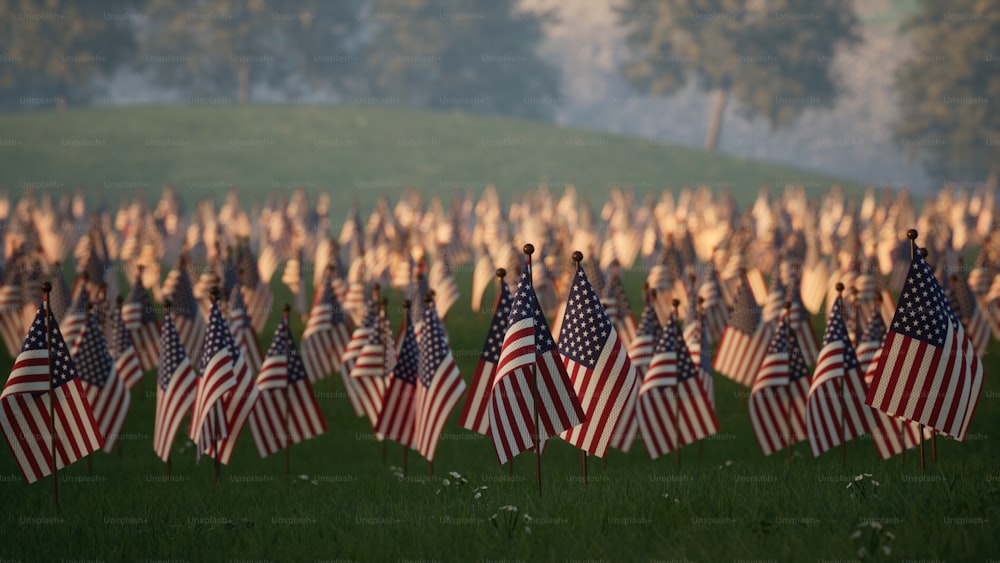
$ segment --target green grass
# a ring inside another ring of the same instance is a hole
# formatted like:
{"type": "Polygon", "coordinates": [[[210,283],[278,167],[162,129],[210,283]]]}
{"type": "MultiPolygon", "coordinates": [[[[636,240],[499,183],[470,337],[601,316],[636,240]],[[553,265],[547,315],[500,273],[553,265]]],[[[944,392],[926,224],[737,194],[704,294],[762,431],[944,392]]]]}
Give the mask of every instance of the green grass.
{"type": "MultiPolygon", "coordinates": [[[[135,390],[121,455],[94,454],[92,470],[84,460],[60,473],[61,509],[52,508],[50,478],[26,488],[9,453],[0,453],[1,528],[5,530],[0,559],[30,561],[93,560],[133,562],[164,559],[213,562],[251,560],[288,561],[356,560],[361,561],[642,561],[665,560],[716,561],[748,560],[799,561],[852,560],[861,543],[850,538],[861,522],[875,519],[895,535],[890,560],[980,561],[1000,553],[995,527],[1000,515],[1000,453],[992,440],[1000,431],[994,343],[986,357],[987,384],[966,444],[939,439],[939,461],[921,475],[914,450],[904,460],[879,461],[870,440],[847,444],[847,465],[842,467],[839,450],[813,460],[805,443],[796,446],[791,467],[782,453],[763,459],[752,436],[741,388],[717,376],[716,383],[721,433],[702,447],[685,447],[679,469],[671,456],[650,462],[640,442],[630,454],[610,452],[605,469],[597,459],[590,462],[591,483],[580,483],[577,450],[555,441],[543,457],[544,491],[540,497],[535,490],[533,456],[517,457],[513,480],[497,464],[490,440],[457,427],[457,412],[445,428],[431,480],[427,463],[411,452],[408,478],[400,480],[389,467],[401,465],[401,447],[389,443],[386,464],[366,422],[353,417],[339,381],[317,385],[330,431],[291,450],[291,475],[284,475],[282,454],[260,461],[244,434],[231,466],[223,468],[221,486],[212,486],[212,463],[195,464],[193,447],[180,439],[174,447],[172,480],[164,481],[165,467],[152,453],[154,382],[149,377],[135,390]],[[532,517],[529,535],[520,524],[511,534],[497,532],[489,518],[507,504],[532,517]],[[865,471],[881,483],[865,497],[853,497],[845,485],[865,471]],[[457,485],[450,471],[459,472],[469,483],[457,485]],[[489,487],[475,500],[473,488],[489,487]]],[[[488,323],[488,313],[471,312],[465,295],[446,320],[462,375],[470,380],[488,323]]],[[[471,276],[467,268],[458,267],[459,288],[469,288],[471,276]]],[[[634,271],[627,280],[630,292],[637,293],[641,280],[634,271]]],[[[275,284],[276,305],[288,300],[288,290],[275,284]]],[[[399,308],[389,307],[395,326],[399,308]]]]}
{"type": "Polygon", "coordinates": [[[806,186],[814,195],[829,188],[837,179],[824,175],[660,142],[512,119],[372,106],[199,106],[100,108],[0,116],[0,185],[17,194],[30,185],[62,191],[81,186],[90,197],[115,203],[141,189],[149,199],[158,197],[162,185],[169,183],[187,197],[222,197],[231,185],[239,186],[246,205],[259,204],[265,194],[285,192],[298,184],[313,192],[329,192],[334,204],[342,206],[356,200],[368,206],[383,192],[394,199],[409,186],[445,198],[464,189],[478,195],[487,184],[495,184],[502,194],[513,195],[543,183],[561,191],[564,184],[573,184],[597,206],[602,203],[610,186],[632,187],[640,196],[648,191],[704,185],[730,190],[741,204],[752,200],[761,184],[780,189],[789,183],[806,186]]]}

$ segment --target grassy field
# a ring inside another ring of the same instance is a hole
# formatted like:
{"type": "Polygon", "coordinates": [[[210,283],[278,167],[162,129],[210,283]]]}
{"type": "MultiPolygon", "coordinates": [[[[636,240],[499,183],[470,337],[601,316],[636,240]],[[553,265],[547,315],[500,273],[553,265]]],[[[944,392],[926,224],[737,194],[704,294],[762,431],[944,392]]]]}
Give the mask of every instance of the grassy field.
{"type": "MultiPolygon", "coordinates": [[[[590,484],[580,482],[577,451],[562,442],[553,443],[543,458],[544,490],[540,497],[535,490],[533,457],[517,458],[512,479],[497,464],[490,440],[457,427],[457,412],[445,429],[431,479],[427,463],[412,453],[406,478],[399,474],[402,457],[400,446],[389,443],[386,462],[365,421],[353,417],[339,381],[316,386],[330,432],[292,449],[290,475],[285,474],[282,454],[260,461],[245,435],[230,467],[223,467],[221,486],[213,486],[211,463],[195,464],[193,445],[178,440],[170,478],[152,450],[154,380],[149,377],[136,388],[119,456],[100,453],[60,473],[61,509],[52,508],[50,478],[27,488],[6,449],[0,457],[0,495],[4,505],[0,525],[5,530],[0,555],[2,561],[428,561],[844,561],[858,559],[858,548],[866,547],[868,560],[982,561],[1000,555],[996,524],[1000,516],[1000,452],[992,440],[1000,431],[994,345],[985,359],[988,381],[966,444],[938,440],[939,461],[921,474],[914,451],[901,461],[880,462],[870,441],[848,443],[846,467],[841,465],[839,450],[813,460],[806,444],[797,445],[790,467],[783,452],[763,459],[753,438],[741,389],[720,377],[716,384],[721,432],[702,446],[683,449],[680,469],[672,456],[650,462],[640,442],[630,454],[611,452],[604,467],[596,458],[590,462],[590,484]],[[860,490],[846,487],[861,473],[873,474],[860,490]],[[519,520],[510,521],[506,505],[516,506],[519,520]]],[[[462,375],[470,380],[488,323],[488,313],[471,312],[465,295],[446,321],[462,375]]],[[[467,268],[458,267],[459,288],[468,288],[472,277],[467,268]]],[[[391,295],[390,314],[398,325],[398,295],[391,295]]],[[[627,284],[634,296],[642,282],[633,272],[627,284]]],[[[287,290],[275,284],[277,305],[288,298],[287,290]]]]}
{"type": "Polygon", "coordinates": [[[826,190],[838,180],[824,175],[647,140],[512,119],[404,109],[398,107],[260,106],[198,106],[88,109],[0,116],[0,185],[16,195],[28,186],[61,191],[82,186],[92,198],[114,203],[141,190],[150,198],[158,198],[161,186],[168,183],[187,196],[221,198],[230,186],[239,186],[246,204],[259,203],[264,195],[302,186],[311,192],[327,191],[337,206],[356,200],[369,205],[383,192],[394,198],[409,186],[445,197],[461,189],[478,195],[487,184],[495,184],[502,194],[516,194],[543,183],[560,190],[571,183],[595,205],[601,205],[610,186],[632,187],[640,196],[648,191],[703,185],[728,189],[743,203],[751,201],[761,184],[782,188],[788,183],[804,185],[814,193],[826,190]]]}

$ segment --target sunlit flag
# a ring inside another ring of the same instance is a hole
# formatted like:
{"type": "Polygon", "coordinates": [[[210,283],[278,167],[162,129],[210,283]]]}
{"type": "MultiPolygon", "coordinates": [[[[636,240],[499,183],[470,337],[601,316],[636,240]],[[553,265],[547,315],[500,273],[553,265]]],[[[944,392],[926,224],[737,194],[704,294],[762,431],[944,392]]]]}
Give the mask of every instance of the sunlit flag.
{"type": "Polygon", "coordinates": [[[142,370],[153,370],[157,365],[157,360],[159,356],[159,348],[160,330],[147,292],[142,283],[142,271],[141,269],[122,307],[122,315],[127,329],[135,346],[142,370]]]}
{"type": "Polygon", "coordinates": [[[384,402],[375,429],[376,434],[397,442],[408,448],[413,448],[416,444],[414,437],[416,389],[418,374],[418,357],[419,353],[416,337],[408,310],[404,315],[404,322],[398,355],[398,360],[390,373],[384,402]]]}
{"type": "Polygon", "coordinates": [[[641,385],[653,353],[655,345],[659,338],[661,328],[654,307],[652,298],[647,298],[646,303],[634,336],[627,352],[630,359],[636,371],[636,378],[630,391],[630,398],[625,407],[622,414],[622,420],[615,429],[610,445],[613,448],[628,452],[631,448],[638,430],[638,422],[636,416],[636,406],[641,385]]]}
{"type": "Polygon", "coordinates": [[[95,313],[90,313],[84,329],[71,352],[95,419],[104,442],[104,450],[109,453],[117,443],[131,402],[131,397],[127,388],[117,369],[116,363],[111,356],[102,330],[100,316],[95,313]]]}
{"type": "Polygon", "coordinates": [[[492,321],[478,361],[476,371],[459,420],[460,427],[482,434],[487,434],[489,427],[488,409],[491,390],[510,313],[511,295],[508,284],[502,277],[499,281],[499,289],[494,304],[492,321]]]}
{"type": "Polygon", "coordinates": [[[744,275],[737,291],[733,312],[723,333],[713,364],[714,369],[723,375],[744,386],[750,387],[761,363],[773,330],[772,325],[761,322],[761,310],[754,299],[749,283],[744,275]]]}
{"type": "MultiPolygon", "coordinates": [[[[324,282],[319,286],[318,299],[311,309],[302,339],[302,359],[311,382],[316,382],[329,376],[341,369],[341,361],[351,336],[349,322],[335,295],[330,283],[324,282]]],[[[332,275],[329,271],[324,276],[325,281],[332,275]]]]}
{"type": "Polygon", "coordinates": [[[429,299],[424,308],[418,367],[419,376],[416,393],[414,441],[414,448],[429,461],[433,460],[445,422],[466,389],[466,385],[456,365],[434,302],[429,299]]]}
{"type": "Polygon", "coordinates": [[[562,433],[561,437],[571,444],[592,455],[603,457],[627,406],[634,399],[633,388],[637,382],[637,373],[629,357],[583,268],[577,268],[567,301],[567,306],[558,345],[568,374],[582,406],[586,419],[584,423],[562,433]]]}
{"type": "Polygon", "coordinates": [[[128,389],[132,389],[141,379],[143,374],[137,352],[133,344],[130,333],[126,328],[121,310],[119,309],[114,312],[111,322],[111,344],[109,349],[115,362],[118,373],[128,389]]]}

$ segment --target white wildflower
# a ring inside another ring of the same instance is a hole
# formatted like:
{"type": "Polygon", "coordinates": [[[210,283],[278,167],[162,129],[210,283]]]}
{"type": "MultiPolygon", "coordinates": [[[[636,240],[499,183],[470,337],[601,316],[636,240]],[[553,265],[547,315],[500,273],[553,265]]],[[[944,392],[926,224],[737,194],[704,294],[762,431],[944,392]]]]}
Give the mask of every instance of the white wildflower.
{"type": "Polygon", "coordinates": [[[850,536],[852,540],[856,540],[860,538],[861,536],[861,531],[859,530],[854,531],[850,536]]]}
{"type": "Polygon", "coordinates": [[[301,480],[309,480],[309,476],[305,474],[301,474],[297,477],[301,480]]]}
{"type": "Polygon", "coordinates": [[[460,479],[461,477],[462,476],[458,473],[454,471],[450,471],[452,472],[449,472],[449,475],[455,479],[460,479]]]}
{"type": "Polygon", "coordinates": [[[883,545],[882,548],[883,553],[888,557],[891,553],[891,547],[887,545],[883,545]]]}
{"type": "Polygon", "coordinates": [[[886,531],[885,534],[886,537],[890,540],[894,540],[896,536],[895,535],[895,534],[890,531],[886,531]]]}
{"type": "Polygon", "coordinates": [[[442,483],[444,486],[448,486],[450,485],[450,481],[448,479],[444,479],[443,478],[442,483]]]}

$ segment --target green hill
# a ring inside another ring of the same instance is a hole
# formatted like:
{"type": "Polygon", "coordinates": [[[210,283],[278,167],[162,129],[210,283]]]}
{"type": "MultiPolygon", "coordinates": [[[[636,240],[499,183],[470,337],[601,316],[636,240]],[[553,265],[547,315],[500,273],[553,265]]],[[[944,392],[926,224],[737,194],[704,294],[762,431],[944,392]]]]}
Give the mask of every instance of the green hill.
{"type": "Polygon", "coordinates": [[[467,188],[478,195],[486,184],[495,184],[503,195],[516,194],[543,183],[558,189],[569,183],[599,203],[610,186],[632,187],[637,193],[705,184],[730,190],[742,204],[752,199],[762,184],[781,188],[787,183],[802,184],[815,193],[838,182],[829,176],[659,142],[520,120],[373,106],[216,106],[204,105],[85,109],[0,116],[0,185],[15,195],[32,185],[44,189],[72,189],[80,185],[93,197],[111,201],[131,196],[137,189],[154,196],[168,182],[186,196],[220,198],[231,185],[238,186],[245,199],[302,185],[311,192],[328,191],[338,206],[356,200],[369,205],[383,192],[393,197],[409,187],[444,196],[467,188]]]}

